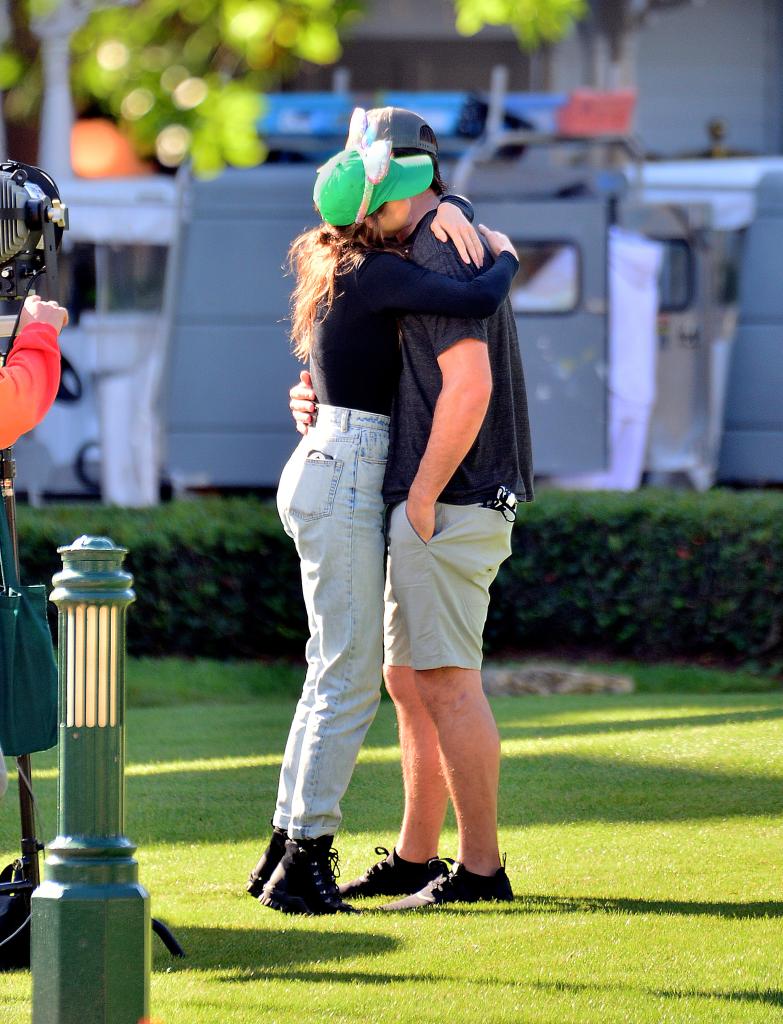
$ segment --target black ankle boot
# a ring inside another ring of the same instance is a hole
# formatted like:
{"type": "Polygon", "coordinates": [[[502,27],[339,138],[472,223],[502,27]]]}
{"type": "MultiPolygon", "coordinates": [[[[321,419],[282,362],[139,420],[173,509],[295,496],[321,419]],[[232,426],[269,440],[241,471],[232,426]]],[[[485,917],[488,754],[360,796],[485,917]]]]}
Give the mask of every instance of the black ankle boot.
{"type": "Polygon", "coordinates": [[[268,846],[250,875],[245,890],[256,899],[260,896],[264,886],[269,880],[272,874],[284,856],[287,837],[287,831],[275,826],[268,846]]]}
{"type": "Polygon", "coordinates": [[[356,913],[354,908],[343,902],[338,890],[335,878],[337,867],[337,851],[330,849],[334,836],[325,836],[310,840],[288,840],[285,845],[285,854],[268,881],[258,899],[261,904],[286,913],[313,914],[356,913]]]}

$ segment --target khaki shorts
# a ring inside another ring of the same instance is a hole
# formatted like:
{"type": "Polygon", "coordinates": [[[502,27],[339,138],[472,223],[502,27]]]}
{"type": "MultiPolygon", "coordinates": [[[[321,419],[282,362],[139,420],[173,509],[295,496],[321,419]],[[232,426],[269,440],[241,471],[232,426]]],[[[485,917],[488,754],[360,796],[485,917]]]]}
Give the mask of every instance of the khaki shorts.
{"type": "Polygon", "coordinates": [[[482,662],[482,637],[489,604],[489,590],[501,564],[511,553],[511,525],[499,511],[475,505],[454,505],[437,502],[435,508],[435,533],[429,542],[422,541],[409,522],[404,502],[391,511],[385,598],[384,640],[386,663],[423,670],[450,666],[480,670],[482,662]]]}

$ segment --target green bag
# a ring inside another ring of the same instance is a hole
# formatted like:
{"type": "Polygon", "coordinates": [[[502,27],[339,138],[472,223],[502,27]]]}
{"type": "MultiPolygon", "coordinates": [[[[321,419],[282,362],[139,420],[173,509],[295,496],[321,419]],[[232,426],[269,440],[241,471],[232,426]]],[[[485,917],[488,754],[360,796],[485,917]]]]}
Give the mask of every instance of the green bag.
{"type": "Polygon", "coordinates": [[[21,586],[16,569],[10,532],[4,503],[0,498],[0,746],[6,755],[19,756],[51,748],[57,743],[57,673],[51,636],[46,616],[47,596],[45,585],[21,586]]]}

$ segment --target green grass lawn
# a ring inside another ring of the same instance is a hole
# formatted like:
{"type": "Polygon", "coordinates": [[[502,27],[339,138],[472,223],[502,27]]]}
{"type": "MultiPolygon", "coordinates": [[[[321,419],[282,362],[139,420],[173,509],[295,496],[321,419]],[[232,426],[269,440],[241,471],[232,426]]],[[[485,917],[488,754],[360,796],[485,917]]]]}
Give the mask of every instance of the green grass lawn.
{"type": "MultiPolygon", "coordinates": [[[[504,744],[500,837],[517,897],[514,904],[411,914],[306,919],[283,917],[253,902],[242,887],[265,838],[274,799],[279,761],[293,705],[290,668],[142,662],[130,668],[131,709],[128,732],[127,833],[138,845],[142,880],[152,894],[153,913],[171,925],[189,954],[185,961],[172,961],[156,940],[152,986],[153,1016],[165,1024],[304,1024],[319,1022],[515,1022],[583,1024],[783,1021],[783,697],[775,680],[761,693],[758,678],[726,673],[713,681],[722,690],[731,674],[736,692],[702,693],[710,674],[682,675],[691,692],[676,692],[679,668],[657,669],[639,693],[623,697],[504,698],[493,701],[504,744]]],[[[339,842],[343,877],[351,877],[372,862],[377,843],[392,847],[402,806],[393,708],[385,702],[370,733],[344,805],[345,827],[339,842]]],[[[0,1023],[29,1022],[29,974],[0,975],[0,1023]]],[[[54,758],[49,754],[34,758],[46,839],[54,829],[54,758]]],[[[0,848],[8,861],[16,849],[16,803],[12,789],[0,811],[0,848]]],[[[453,856],[456,838],[450,818],[440,852],[453,856]]]]}

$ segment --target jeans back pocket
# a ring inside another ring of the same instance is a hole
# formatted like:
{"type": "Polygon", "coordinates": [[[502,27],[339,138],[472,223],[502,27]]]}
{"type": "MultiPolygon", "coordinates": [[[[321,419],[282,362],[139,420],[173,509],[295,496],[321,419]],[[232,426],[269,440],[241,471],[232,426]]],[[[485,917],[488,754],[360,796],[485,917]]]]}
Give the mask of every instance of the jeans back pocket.
{"type": "Polygon", "coordinates": [[[301,521],[315,520],[331,515],[335,497],[343,466],[343,460],[307,457],[303,460],[301,456],[292,458],[283,470],[278,490],[278,508],[301,521]]]}
{"type": "Polygon", "coordinates": [[[386,465],[388,453],[388,433],[366,429],[362,429],[359,450],[359,457],[364,462],[377,465],[386,465]]]}

